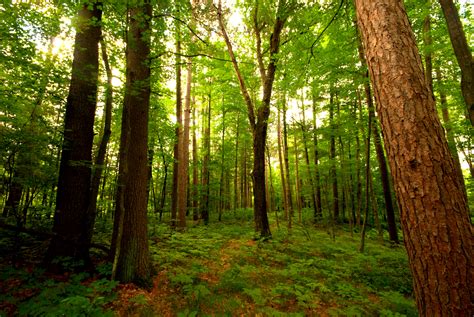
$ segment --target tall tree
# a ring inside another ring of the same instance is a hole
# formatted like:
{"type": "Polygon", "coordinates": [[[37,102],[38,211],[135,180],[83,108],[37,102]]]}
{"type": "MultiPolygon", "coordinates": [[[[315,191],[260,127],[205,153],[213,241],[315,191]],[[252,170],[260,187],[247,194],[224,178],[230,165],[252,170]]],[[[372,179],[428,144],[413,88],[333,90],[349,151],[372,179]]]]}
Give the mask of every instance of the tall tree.
{"type": "Polygon", "coordinates": [[[107,152],[107,148],[111,133],[112,108],[113,98],[112,73],[110,65],[105,42],[103,38],[101,38],[100,43],[102,59],[106,73],[107,78],[104,115],[104,126],[98,150],[94,163],[94,167],[91,180],[90,193],[90,200],[87,213],[87,220],[88,240],[90,241],[92,237],[97,210],[97,198],[99,191],[100,182],[104,168],[106,154],[107,152]]]}
{"type": "Polygon", "coordinates": [[[329,109],[330,135],[330,146],[329,157],[331,161],[330,175],[332,184],[333,207],[332,217],[333,221],[338,222],[339,220],[339,200],[338,183],[336,169],[336,152],[335,137],[336,129],[334,121],[334,93],[331,88],[330,96],[329,109]]]}
{"type": "MultiPolygon", "coordinates": [[[[234,53],[232,44],[226,30],[223,18],[222,4],[219,0],[218,11],[218,18],[221,31],[223,36],[235,71],[238,79],[241,91],[247,106],[249,120],[253,135],[253,152],[254,156],[253,173],[254,215],[256,227],[256,231],[259,232],[261,237],[269,237],[271,234],[267,213],[267,206],[265,184],[265,154],[268,120],[270,113],[270,102],[277,64],[277,56],[279,51],[281,34],[290,10],[289,5],[285,0],[279,0],[277,6],[277,10],[269,45],[269,62],[266,70],[264,66],[261,47],[257,44],[257,56],[259,68],[263,85],[263,93],[261,103],[257,110],[257,115],[255,115],[255,106],[248,91],[238,63],[234,53]]],[[[260,27],[256,27],[254,31],[257,39],[257,43],[261,41],[260,27]]],[[[258,1],[255,9],[258,10],[258,1]]]]}
{"type": "Polygon", "coordinates": [[[89,265],[89,245],[90,239],[87,228],[87,212],[90,200],[91,162],[92,158],[93,130],[95,115],[98,78],[98,63],[99,53],[98,49],[101,32],[102,3],[96,1],[92,6],[87,3],[83,4],[77,15],[77,22],[71,80],[67,102],[64,127],[64,139],[62,147],[53,230],[56,234],[51,241],[45,256],[45,263],[49,265],[57,257],[69,256],[77,260],[83,260],[85,265],[89,265]]]}
{"type": "Polygon", "coordinates": [[[152,7],[149,1],[145,0],[128,9],[129,21],[127,36],[126,65],[126,86],[124,100],[122,134],[128,134],[126,143],[121,145],[122,150],[126,153],[125,160],[120,161],[124,175],[124,190],[126,194],[123,200],[123,212],[119,237],[117,244],[118,248],[115,255],[113,274],[116,279],[124,283],[133,282],[139,285],[150,286],[151,278],[151,268],[148,247],[147,220],[147,177],[148,117],[150,97],[150,65],[149,61],[150,47],[150,21],[152,14],[152,7]]]}
{"type": "Polygon", "coordinates": [[[284,95],[283,99],[282,108],[283,137],[283,149],[282,147],[284,161],[285,173],[285,178],[286,186],[283,187],[286,189],[286,194],[288,207],[287,214],[288,225],[291,227],[291,219],[294,213],[294,209],[292,193],[292,184],[290,176],[289,157],[288,134],[288,126],[286,117],[287,111],[286,98],[284,95]]]}
{"type": "Polygon", "coordinates": [[[176,19],[175,23],[176,31],[176,122],[174,151],[173,178],[171,198],[171,226],[175,227],[177,223],[178,199],[179,173],[180,163],[179,165],[182,136],[182,100],[181,77],[181,36],[180,23],[176,19]]]}
{"type": "Polygon", "coordinates": [[[356,0],[356,11],[364,45],[371,78],[377,102],[377,106],[400,209],[401,221],[414,282],[414,288],[420,316],[469,316],[473,314],[474,280],[472,249],[472,230],[468,217],[467,199],[464,193],[462,181],[459,177],[435,108],[435,102],[423,74],[421,60],[410,24],[402,0],[356,0]]]}
{"type": "Polygon", "coordinates": [[[316,213],[316,220],[322,217],[322,204],[321,187],[319,167],[319,157],[318,138],[317,113],[316,96],[313,92],[312,99],[313,125],[313,138],[314,154],[315,176],[316,203],[317,204],[316,213]]]}
{"type": "Polygon", "coordinates": [[[468,116],[471,123],[474,127],[474,60],[464,32],[462,24],[456,7],[453,0],[439,0],[446,20],[447,24],[452,46],[461,71],[461,89],[467,108],[468,116]]]}

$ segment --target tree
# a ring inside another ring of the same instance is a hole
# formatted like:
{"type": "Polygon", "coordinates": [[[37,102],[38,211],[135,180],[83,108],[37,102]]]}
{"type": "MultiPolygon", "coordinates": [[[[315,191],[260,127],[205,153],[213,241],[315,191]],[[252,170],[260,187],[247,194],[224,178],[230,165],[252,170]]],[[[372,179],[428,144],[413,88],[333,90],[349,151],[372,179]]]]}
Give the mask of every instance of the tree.
{"type": "MultiPolygon", "coordinates": [[[[270,102],[277,64],[277,55],[279,51],[281,34],[290,9],[288,4],[283,0],[278,2],[276,15],[272,33],[270,37],[269,54],[269,62],[266,70],[264,66],[262,52],[261,48],[259,44],[261,41],[260,28],[256,27],[254,31],[257,39],[257,58],[263,86],[263,93],[261,103],[257,110],[257,115],[255,115],[255,105],[251,98],[246,85],[233,50],[232,44],[226,31],[223,19],[222,6],[221,1],[219,1],[218,10],[218,15],[219,25],[228,50],[228,52],[238,79],[241,91],[247,106],[249,120],[253,135],[253,152],[254,156],[253,173],[254,215],[256,227],[256,231],[259,232],[261,237],[267,237],[271,236],[270,227],[268,221],[265,182],[265,154],[268,120],[270,113],[270,102]]],[[[258,1],[255,9],[258,10],[258,1]]]]}
{"type": "Polygon", "coordinates": [[[100,23],[102,14],[100,1],[91,6],[84,4],[78,12],[73,63],[70,87],[67,101],[64,128],[64,138],[62,149],[53,230],[56,234],[51,241],[45,257],[45,264],[50,265],[56,258],[65,256],[84,261],[85,266],[89,264],[89,246],[90,240],[87,227],[87,212],[90,200],[91,162],[92,158],[93,130],[95,116],[98,76],[98,46],[101,34],[101,27],[100,23]]]}
{"type": "Polygon", "coordinates": [[[356,9],[359,27],[361,31],[371,78],[377,102],[377,106],[400,209],[400,216],[412,273],[417,304],[421,316],[470,316],[474,311],[473,305],[474,291],[472,247],[472,231],[468,216],[467,200],[445,137],[435,107],[435,102],[423,74],[421,60],[410,24],[401,0],[380,1],[356,0],[356,9]]]}
{"type": "Polygon", "coordinates": [[[121,139],[121,149],[126,155],[120,157],[123,175],[123,190],[126,194],[123,198],[123,204],[116,250],[113,271],[113,277],[124,283],[132,282],[144,286],[150,286],[151,280],[151,268],[148,247],[147,220],[147,180],[148,170],[147,165],[148,143],[147,139],[148,133],[148,117],[150,97],[150,65],[149,61],[150,49],[150,21],[152,14],[152,7],[149,1],[145,0],[128,9],[129,23],[127,35],[126,66],[126,87],[122,117],[122,133],[127,136],[121,139]]]}
{"type": "Polygon", "coordinates": [[[439,0],[446,20],[451,41],[452,46],[461,71],[461,89],[467,107],[468,117],[474,127],[474,60],[466,38],[460,18],[454,3],[452,0],[439,0]]]}
{"type": "Polygon", "coordinates": [[[97,210],[97,198],[99,190],[100,182],[104,166],[108,143],[111,135],[112,108],[113,98],[112,73],[109,62],[105,41],[101,38],[100,43],[102,59],[104,64],[107,78],[105,102],[104,125],[102,136],[94,163],[94,168],[91,179],[90,194],[90,200],[87,213],[87,220],[88,240],[91,242],[97,210]]]}

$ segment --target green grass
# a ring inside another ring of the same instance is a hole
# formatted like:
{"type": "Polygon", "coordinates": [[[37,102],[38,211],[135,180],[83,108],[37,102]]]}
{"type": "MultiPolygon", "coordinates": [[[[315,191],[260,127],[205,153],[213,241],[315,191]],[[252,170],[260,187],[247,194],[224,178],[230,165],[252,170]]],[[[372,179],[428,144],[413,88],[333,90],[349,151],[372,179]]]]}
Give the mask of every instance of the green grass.
{"type": "MultiPolygon", "coordinates": [[[[309,224],[303,226],[295,222],[293,230],[272,227],[273,238],[267,241],[255,241],[251,213],[247,210],[225,213],[223,223],[212,222],[209,226],[192,225],[184,232],[172,232],[166,224],[151,224],[150,251],[152,261],[157,273],[153,290],[146,291],[130,286],[117,286],[114,282],[82,274],[71,275],[63,281],[51,279],[38,270],[30,271],[4,266],[0,269],[0,278],[8,283],[20,283],[20,289],[8,289],[0,295],[0,301],[14,305],[19,315],[44,315],[99,316],[116,313],[141,316],[171,315],[176,316],[225,316],[261,314],[267,316],[417,316],[413,298],[411,279],[406,253],[402,246],[395,247],[379,242],[375,236],[368,235],[365,254],[358,252],[359,234],[352,236],[342,228],[337,228],[335,241],[325,228],[317,228],[309,224]],[[23,290],[26,295],[17,296],[23,290]],[[237,215],[239,220],[230,220],[237,215]]],[[[102,277],[106,277],[111,267],[106,265],[100,267],[102,277]]],[[[0,316],[5,315],[5,306],[0,306],[0,316]]]]}

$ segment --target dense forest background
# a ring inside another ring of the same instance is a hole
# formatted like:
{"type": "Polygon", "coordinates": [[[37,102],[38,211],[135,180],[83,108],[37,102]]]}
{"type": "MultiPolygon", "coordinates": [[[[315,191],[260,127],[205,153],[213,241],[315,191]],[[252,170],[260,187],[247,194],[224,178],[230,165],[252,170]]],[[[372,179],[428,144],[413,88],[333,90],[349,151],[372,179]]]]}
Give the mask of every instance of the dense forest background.
{"type": "Polygon", "coordinates": [[[416,314],[415,301],[420,315],[468,315],[472,308],[472,205],[474,201],[474,96],[473,30],[472,3],[461,1],[362,1],[195,1],[103,1],[12,1],[0,5],[0,173],[2,276],[4,283],[0,314],[41,315],[48,306],[56,314],[72,313],[105,314],[107,310],[154,315],[289,313],[313,315],[336,314],[416,314]],[[277,267],[284,272],[273,290],[251,284],[259,275],[276,274],[277,267]],[[379,24],[377,6],[386,8],[401,25],[379,24]],[[46,295],[36,285],[64,285],[67,291],[46,295]],[[404,80],[405,69],[389,66],[397,59],[410,66],[414,77],[404,80]],[[135,284],[151,292],[116,285],[115,281],[135,284]],[[19,281],[25,285],[23,294],[12,292],[19,281]],[[400,46],[386,39],[400,33],[400,46]],[[410,89],[429,104],[417,102],[410,89]],[[110,295],[120,293],[120,306],[110,295]],[[459,273],[445,273],[459,264],[459,273]],[[224,294],[238,294],[231,302],[224,294]],[[394,100],[405,100],[399,109],[394,100]]]}

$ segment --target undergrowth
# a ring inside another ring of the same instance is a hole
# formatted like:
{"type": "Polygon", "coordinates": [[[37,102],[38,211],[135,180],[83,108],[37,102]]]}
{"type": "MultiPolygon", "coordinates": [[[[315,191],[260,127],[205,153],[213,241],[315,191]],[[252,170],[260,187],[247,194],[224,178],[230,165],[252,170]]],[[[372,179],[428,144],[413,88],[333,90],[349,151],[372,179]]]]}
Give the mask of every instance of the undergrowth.
{"type": "Polygon", "coordinates": [[[0,277],[4,284],[0,293],[0,317],[12,311],[21,316],[98,316],[111,315],[164,316],[223,316],[246,315],[283,316],[417,316],[412,293],[411,277],[404,248],[380,242],[369,231],[365,253],[358,252],[359,234],[352,236],[342,228],[335,228],[335,238],[323,227],[316,227],[308,221],[306,225],[295,223],[292,229],[272,227],[273,238],[265,242],[254,238],[251,213],[248,209],[223,214],[223,223],[214,222],[209,225],[192,225],[184,232],[170,231],[168,224],[151,223],[150,250],[152,262],[157,272],[153,290],[145,291],[130,285],[120,286],[106,278],[110,271],[110,266],[99,267],[102,278],[90,276],[85,273],[72,275],[62,280],[49,278],[41,270],[35,269],[26,270],[4,266],[0,268],[0,277]]]}

